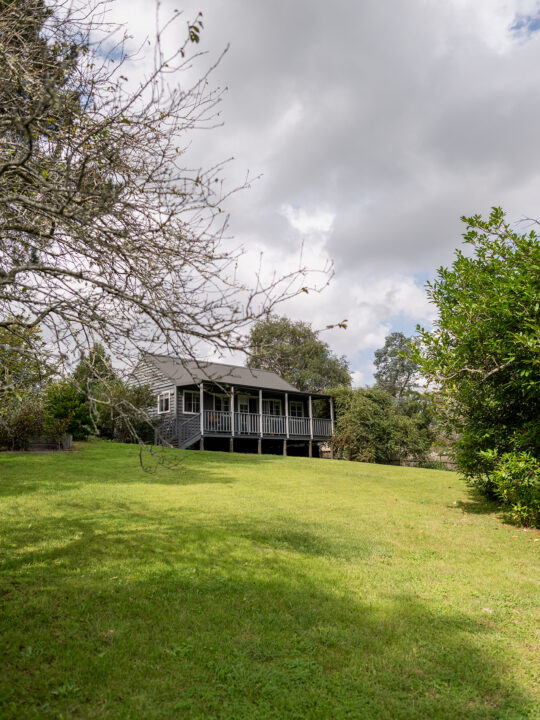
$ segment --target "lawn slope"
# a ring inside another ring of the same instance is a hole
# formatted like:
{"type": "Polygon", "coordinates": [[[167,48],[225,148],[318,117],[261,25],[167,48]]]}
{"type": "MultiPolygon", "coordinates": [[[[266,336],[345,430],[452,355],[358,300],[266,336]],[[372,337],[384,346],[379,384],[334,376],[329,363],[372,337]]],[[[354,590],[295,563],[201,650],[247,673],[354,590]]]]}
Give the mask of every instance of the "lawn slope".
{"type": "Polygon", "coordinates": [[[475,500],[455,473],[298,458],[169,451],[181,464],[149,474],[139,468],[136,448],[100,442],[80,445],[78,454],[0,455],[1,546],[0,587],[0,718],[114,718],[272,719],[359,718],[370,720],[539,718],[540,706],[534,693],[537,665],[538,533],[504,525],[495,508],[475,500]]]}

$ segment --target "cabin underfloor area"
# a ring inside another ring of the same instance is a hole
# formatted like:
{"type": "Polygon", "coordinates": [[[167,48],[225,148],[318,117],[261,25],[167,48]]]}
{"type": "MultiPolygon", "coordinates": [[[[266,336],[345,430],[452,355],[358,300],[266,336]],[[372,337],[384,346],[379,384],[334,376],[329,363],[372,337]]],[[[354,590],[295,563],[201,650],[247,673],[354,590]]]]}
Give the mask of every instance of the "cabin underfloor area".
{"type": "Polygon", "coordinates": [[[268,454],[318,458],[322,456],[319,447],[320,443],[316,441],[289,439],[210,436],[205,436],[194,443],[187,449],[227,452],[236,452],[252,454],[268,454]]]}

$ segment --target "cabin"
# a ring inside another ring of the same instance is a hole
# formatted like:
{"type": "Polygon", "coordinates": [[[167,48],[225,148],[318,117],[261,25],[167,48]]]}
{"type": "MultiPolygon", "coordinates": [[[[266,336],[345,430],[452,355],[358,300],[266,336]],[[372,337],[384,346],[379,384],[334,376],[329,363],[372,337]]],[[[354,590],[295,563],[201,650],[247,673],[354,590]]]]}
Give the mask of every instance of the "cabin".
{"type": "Polygon", "coordinates": [[[274,372],[220,363],[191,360],[149,354],[144,355],[134,372],[135,383],[150,385],[155,394],[155,406],[150,410],[156,422],[155,443],[186,449],[214,449],[245,452],[272,453],[319,456],[319,444],[327,443],[333,434],[334,424],[333,402],[329,395],[301,392],[274,372]]]}

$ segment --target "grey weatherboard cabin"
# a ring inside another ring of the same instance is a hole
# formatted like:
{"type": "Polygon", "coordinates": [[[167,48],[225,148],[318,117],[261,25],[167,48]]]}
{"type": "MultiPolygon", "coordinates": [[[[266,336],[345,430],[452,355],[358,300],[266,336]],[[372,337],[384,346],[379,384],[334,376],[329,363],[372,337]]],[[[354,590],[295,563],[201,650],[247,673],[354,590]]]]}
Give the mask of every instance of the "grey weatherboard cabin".
{"type": "Polygon", "coordinates": [[[300,392],[274,372],[218,363],[179,359],[161,355],[144,355],[134,373],[136,383],[149,385],[155,394],[155,405],[152,412],[156,420],[156,443],[182,448],[215,449],[261,453],[265,452],[317,456],[319,443],[327,442],[333,434],[334,417],[332,400],[328,395],[300,392]]]}

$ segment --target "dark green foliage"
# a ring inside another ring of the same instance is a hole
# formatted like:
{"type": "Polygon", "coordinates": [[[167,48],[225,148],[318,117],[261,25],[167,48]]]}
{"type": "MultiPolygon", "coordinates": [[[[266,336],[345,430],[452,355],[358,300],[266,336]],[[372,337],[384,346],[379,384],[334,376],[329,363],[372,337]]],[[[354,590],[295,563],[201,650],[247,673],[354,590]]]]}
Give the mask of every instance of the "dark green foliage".
{"type": "Polygon", "coordinates": [[[37,362],[27,360],[25,355],[13,355],[13,350],[3,356],[11,358],[9,367],[12,376],[20,379],[15,389],[4,393],[4,402],[0,412],[0,444],[7,447],[20,448],[27,447],[30,436],[42,433],[59,439],[65,432],[71,434],[75,440],[84,440],[91,434],[124,442],[139,441],[153,441],[153,428],[145,410],[153,403],[153,395],[147,386],[129,386],[116,375],[109,358],[101,345],[95,345],[80,361],[72,375],[49,383],[43,388],[37,387],[37,378],[41,378],[42,368],[37,362]]]}
{"type": "Polygon", "coordinates": [[[378,386],[390,393],[393,397],[402,398],[407,391],[414,389],[418,376],[418,365],[411,357],[412,341],[400,332],[394,332],[386,337],[384,347],[375,351],[375,359],[374,364],[377,369],[374,375],[378,386]]]}
{"type": "Polygon", "coordinates": [[[471,482],[487,495],[494,494],[493,466],[488,452],[502,456],[508,453],[529,453],[537,459],[540,454],[540,280],[540,245],[536,233],[518,234],[504,221],[504,212],[495,207],[487,221],[478,216],[463,219],[468,226],[464,237],[469,252],[457,251],[452,268],[441,268],[435,281],[428,284],[428,295],[439,311],[439,317],[432,332],[419,328],[422,347],[415,355],[423,373],[438,387],[439,403],[446,426],[456,432],[455,457],[459,468],[471,482]]]}
{"type": "Polygon", "coordinates": [[[94,404],[96,414],[95,423],[100,436],[126,443],[138,439],[149,442],[153,442],[154,436],[154,430],[146,412],[149,406],[153,404],[155,397],[149,386],[129,386],[117,379],[112,383],[108,384],[100,394],[99,387],[94,404]]]}
{"type": "Polygon", "coordinates": [[[513,519],[525,525],[540,527],[540,461],[530,453],[505,453],[499,458],[495,452],[484,453],[485,460],[491,467],[488,475],[490,484],[489,491],[502,502],[503,506],[509,509],[513,519]]]}
{"type": "Polygon", "coordinates": [[[89,392],[93,388],[100,384],[110,382],[114,380],[116,376],[109,356],[101,344],[95,343],[87,353],[82,354],[79,363],[73,373],[73,379],[79,386],[89,392]]]}
{"type": "Polygon", "coordinates": [[[46,388],[44,405],[47,416],[53,421],[65,422],[65,432],[71,434],[76,441],[86,439],[93,429],[88,400],[87,396],[74,384],[72,379],[63,379],[51,384],[46,388]]]}
{"type": "Polygon", "coordinates": [[[41,398],[32,392],[4,397],[0,411],[0,446],[12,450],[24,450],[28,448],[29,439],[33,436],[40,434],[43,428],[44,414],[41,398]]]}
{"type": "Polygon", "coordinates": [[[257,322],[250,333],[248,367],[266,369],[275,372],[301,391],[322,392],[330,387],[343,386],[350,386],[351,380],[346,359],[333,354],[327,343],[320,340],[317,333],[305,322],[295,322],[285,317],[273,317],[257,322]]]}
{"type": "Polygon", "coordinates": [[[20,322],[10,326],[9,321],[0,330],[0,395],[36,390],[46,381],[50,374],[50,370],[47,366],[47,357],[45,352],[40,330],[36,328],[23,328],[20,322]]]}
{"type": "Polygon", "coordinates": [[[409,456],[422,459],[429,450],[432,437],[428,426],[421,412],[412,412],[408,415],[391,394],[378,387],[353,389],[344,388],[333,391],[336,408],[336,426],[333,441],[334,449],[344,455],[347,459],[364,462],[387,463],[395,462],[409,456]]]}

